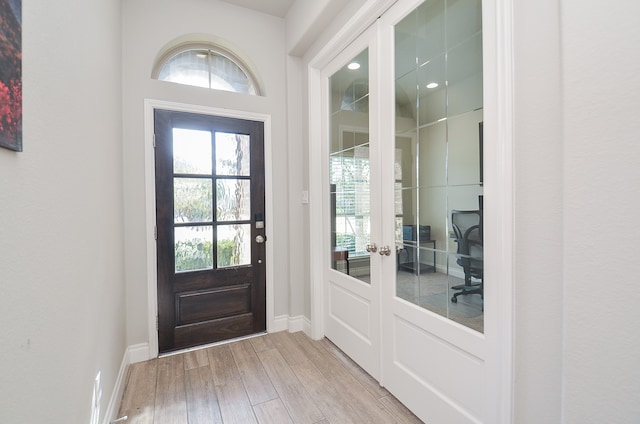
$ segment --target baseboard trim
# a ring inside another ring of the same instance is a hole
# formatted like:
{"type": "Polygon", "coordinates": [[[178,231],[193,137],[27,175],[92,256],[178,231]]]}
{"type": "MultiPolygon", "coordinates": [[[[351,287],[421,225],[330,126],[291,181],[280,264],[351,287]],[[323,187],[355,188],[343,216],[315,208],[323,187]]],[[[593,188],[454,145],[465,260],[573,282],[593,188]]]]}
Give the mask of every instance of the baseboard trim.
{"type": "Polygon", "coordinates": [[[302,315],[291,317],[287,315],[283,315],[274,318],[274,322],[272,327],[269,332],[278,332],[282,331],[295,332],[303,331],[307,334],[310,334],[310,321],[306,316],[302,315]]]}
{"type": "Polygon", "coordinates": [[[288,331],[292,333],[302,331],[303,329],[304,321],[303,323],[304,316],[299,316],[295,317],[289,317],[288,322],[288,331]]]}
{"type": "Polygon", "coordinates": [[[279,332],[284,331],[288,329],[288,319],[289,317],[285,315],[281,316],[274,317],[272,329],[271,327],[268,332],[279,332]]]}
{"type": "Polygon", "coordinates": [[[151,359],[149,343],[139,343],[141,344],[131,345],[127,349],[129,356],[129,364],[141,362],[151,359]]]}
{"type": "Polygon", "coordinates": [[[111,397],[103,418],[102,424],[110,424],[114,419],[120,418],[115,415],[118,413],[126,382],[126,375],[128,367],[131,364],[144,361],[150,359],[149,354],[149,343],[141,343],[134,345],[128,346],[125,351],[111,397]]]}
{"type": "Polygon", "coordinates": [[[129,347],[125,351],[114,387],[102,422],[104,424],[110,424],[111,421],[117,418],[115,416],[118,412],[120,400],[121,400],[124,390],[127,368],[129,364],[129,347]]]}

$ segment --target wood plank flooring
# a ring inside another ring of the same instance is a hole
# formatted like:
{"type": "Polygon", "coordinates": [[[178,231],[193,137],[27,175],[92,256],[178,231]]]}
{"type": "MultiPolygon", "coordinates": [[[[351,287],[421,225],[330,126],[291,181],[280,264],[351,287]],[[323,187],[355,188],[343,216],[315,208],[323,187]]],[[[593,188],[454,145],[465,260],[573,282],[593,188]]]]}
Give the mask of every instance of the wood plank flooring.
{"type": "Polygon", "coordinates": [[[370,376],[327,339],[314,341],[301,332],[295,333],[279,332],[130,365],[118,417],[127,416],[126,424],[194,424],[198,423],[245,424],[251,423],[276,424],[418,423],[422,422],[370,376]]]}

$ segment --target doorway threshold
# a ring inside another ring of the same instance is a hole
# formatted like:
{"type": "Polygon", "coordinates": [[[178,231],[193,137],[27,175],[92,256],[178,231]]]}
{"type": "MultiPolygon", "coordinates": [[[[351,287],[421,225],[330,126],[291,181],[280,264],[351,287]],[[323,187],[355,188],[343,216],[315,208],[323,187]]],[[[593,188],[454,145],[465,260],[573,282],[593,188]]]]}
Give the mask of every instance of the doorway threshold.
{"type": "Polygon", "coordinates": [[[173,351],[161,353],[157,356],[160,358],[172,356],[195,351],[208,348],[231,343],[243,340],[264,336],[268,334],[267,332],[262,332],[239,337],[220,341],[212,343],[201,345],[191,347],[173,351]]]}

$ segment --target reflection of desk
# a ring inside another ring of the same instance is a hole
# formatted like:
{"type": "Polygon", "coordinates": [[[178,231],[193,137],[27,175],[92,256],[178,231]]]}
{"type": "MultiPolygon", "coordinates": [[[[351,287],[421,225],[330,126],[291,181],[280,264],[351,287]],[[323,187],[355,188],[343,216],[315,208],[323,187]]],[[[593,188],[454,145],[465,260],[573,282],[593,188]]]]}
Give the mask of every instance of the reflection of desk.
{"type": "Polygon", "coordinates": [[[335,247],[332,253],[332,268],[337,270],[337,261],[346,261],[346,272],[348,276],[350,274],[349,265],[348,250],[345,248],[335,247]]]}
{"type": "Polygon", "coordinates": [[[436,240],[426,240],[419,242],[404,240],[402,247],[399,248],[397,253],[398,269],[401,269],[413,272],[417,275],[426,271],[435,272],[436,270],[435,266],[436,262],[436,240]],[[427,264],[419,261],[419,249],[429,245],[433,248],[433,260],[432,264],[427,264]]]}

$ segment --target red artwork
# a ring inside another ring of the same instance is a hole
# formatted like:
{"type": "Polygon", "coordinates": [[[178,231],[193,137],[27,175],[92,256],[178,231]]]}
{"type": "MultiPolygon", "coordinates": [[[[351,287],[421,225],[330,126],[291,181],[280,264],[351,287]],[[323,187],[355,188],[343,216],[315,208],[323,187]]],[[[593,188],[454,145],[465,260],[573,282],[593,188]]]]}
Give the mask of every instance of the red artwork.
{"type": "Polygon", "coordinates": [[[0,132],[0,146],[17,151],[22,151],[22,74],[21,70],[22,62],[21,39],[21,0],[0,0],[0,132]]]}

